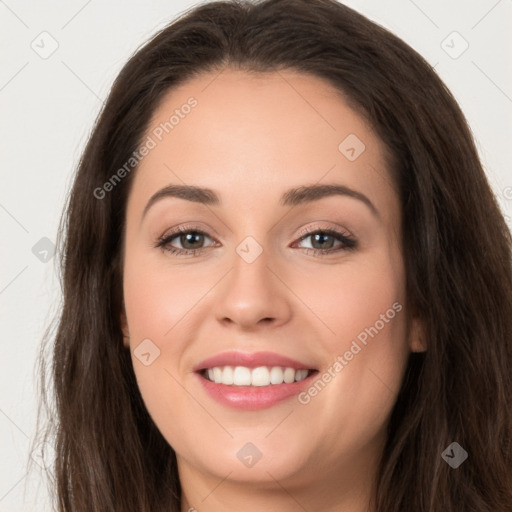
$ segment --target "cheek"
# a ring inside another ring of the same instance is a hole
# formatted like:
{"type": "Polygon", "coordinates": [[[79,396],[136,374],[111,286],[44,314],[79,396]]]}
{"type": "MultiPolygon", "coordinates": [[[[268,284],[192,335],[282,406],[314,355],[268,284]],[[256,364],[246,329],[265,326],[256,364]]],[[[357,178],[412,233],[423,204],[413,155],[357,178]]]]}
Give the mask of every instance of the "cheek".
{"type": "MultiPolygon", "coordinates": [[[[176,420],[176,411],[190,411],[197,405],[184,390],[183,385],[182,363],[192,342],[196,338],[195,331],[198,324],[198,313],[204,305],[201,299],[218,279],[211,269],[197,266],[197,271],[185,266],[170,265],[163,254],[158,250],[151,254],[134,246],[125,261],[123,285],[125,307],[130,339],[130,348],[137,383],[148,412],[169,442],[181,438],[182,423],[176,420]],[[142,353],[150,353],[149,358],[138,358],[142,353]],[[147,347],[143,351],[138,349],[142,346],[147,347]]],[[[201,434],[203,428],[200,423],[187,425],[188,432],[198,430],[197,435],[201,434]]],[[[205,412],[198,406],[198,410],[193,412],[199,416],[205,412]]]]}
{"type": "MultiPolygon", "coordinates": [[[[312,313],[316,317],[321,328],[323,344],[332,353],[342,351],[354,339],[360,335],[364,340],[364,333],[377,323],[378,331],[390,339],[386,346],[403,343],[404,337],[401,330],[405,325],[405,315],[402,310],[398,315],[396,309],[405,309],[405,275],[400,255],[390,250],[379,254],[372,254],[365,258],[356,257],[336,266],[320,266],[312,272],[310,278],[294,279],[293,287],[298,296],[302,297],[312,313]],[[386,316],[382,324],[381,315],[386,316]]],[[[293,281],[290,274],[289,281],[293,281]]]]}
{"type": "MultiPolygon", "coordinates": [[[[324,374],[320,374],[318,378],[305,393],[314,395],[305,397],[309,402],[305,407],[309,409],[308,415],[317,418],[317,423],[329,426],[324,433],[330,441],[330,448],[337,453],[357,453],[383,433],[399,392],[408,355],[406,336],[405,308],[399,311],[392,319],[384,313],[387,321],[379,319],[381,310],[377,309],[379,316],[371,315],[362,311],[358,314],[358,319],[346,324],[347,330],[354,334],[342,335],[332,347],[331,357],[332,363],[324,374]]],[[[397,301],[394,308],[401,309],[397,301]]],[[[383,300],[383,306],[389,305],[383,300]]],[[[344,327],[339,323],[340,330],[344,327]]]]}
{"type": "Polygon", "coordinates": [[[318,423],[329,426],[327,436],[333,449],[343,452],[360,449],[383,428],[395,402],[402,380],[408,356],[405,278],[399,254],[396,259],[392,257],[375,259],[367,266],[358,263],[357,269],[347,267],[338,273],[330,273],[328,278],[316,282],[322,284],[309,297],[313,306],[322,309],[323,319],[333,332],[325,336],[323,347],[329,354],[330,362],[302,397],[302,401],[310,416],[317,418],[318,423]]]}
{"type": "MultiPolygon", "coordinates": [[[[157,340],[161,344],[172,337],[175,331],[182,327],[182,322],[198,299],[198,286],[196,282],[197,276],[189,271],[185,272],[177,268],[167,268],[161,254],[139,256],[135,250],[126,262],[124,270],[124,298],[127,318],[132,343],[145,338],[157,340]]],[[[176,341],[171,345],[176,347],[176,341]]]]}
{"type": "MultiPolygon", "coordinates": [[[[181,423],[176,421],[175,411],[190,409],[194,404],[183,390],[177,370],[181,356],[185,348],[186,337],[179,334],[184,325],[187,311],[192,303],[192,290],[179,280],[179,272],[167,272],[149,258],[138,258],[135,250],[126,261],[124,272],[124,291],[125,307],[130,337],[130,348],[134,370],[138,387],[146,407],[153,420],[168,441],[182,438],[180,433],[181,423]],[[144,350],[139,349],[144,346],[144,350]]],[[[195,425],[189,425],[190,429],[194,429],[195,425]]]]}

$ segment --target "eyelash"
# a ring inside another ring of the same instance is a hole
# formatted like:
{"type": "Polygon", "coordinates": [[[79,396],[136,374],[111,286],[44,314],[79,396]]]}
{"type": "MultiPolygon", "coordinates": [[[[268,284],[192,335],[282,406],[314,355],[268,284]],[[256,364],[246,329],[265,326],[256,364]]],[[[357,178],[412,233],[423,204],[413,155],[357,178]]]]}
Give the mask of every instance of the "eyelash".
{"type": "MultiPolygon", "coordinates": [[[[312,253],[318,256],[325,256],[342,251],[350,251],[357,248],[357,242],[352,236],[332,229],[308,228],[300,233],[298,243],[312,235],[317,234],[332,236],[336,238],[342,243],[340,247],[333,249],[326,249],[304,248],[308,254],[312,253]]],[[[211,238],[207,233],[194,226],[182,226],[159,238],[155,247],[161,249],[174,255],[183,256],[199,256],[210,247],[204,247],[197,249],[180,249],[168,245],[179,235],[193,233],[211,238]]]]}

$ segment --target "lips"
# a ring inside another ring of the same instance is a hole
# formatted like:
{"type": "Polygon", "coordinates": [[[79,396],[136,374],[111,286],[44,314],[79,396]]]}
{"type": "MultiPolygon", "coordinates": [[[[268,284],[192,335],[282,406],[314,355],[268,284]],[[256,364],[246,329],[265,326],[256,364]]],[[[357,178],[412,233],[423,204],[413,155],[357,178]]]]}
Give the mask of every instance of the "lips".
{"type": "Polygon", "coordinates": [[[272,352],[265,352],[247,353],[236,351],[231,351],[219,354],[202,361],[192,369],[196,372],[201,372],[215,367],[232,366],[241,366],[249,368],[255,368],[263,366],[271,367],[276,366],[292,368],[299,370],[303,369],[308,370],[316,370],[310,364],[295,360],[291,358],[272,352]]]}
{"type": "Polygon", "coordinates": [[[201,386],[211,398],[220,403],[231,408],[245,410],[256,410],[268,408],[276,405],[299,394],[311,381],[318,372],[311,365],[285,356],[270,352],[247,353],[232,351],[219,354],[203,361],[193,368],[201,386]]]}

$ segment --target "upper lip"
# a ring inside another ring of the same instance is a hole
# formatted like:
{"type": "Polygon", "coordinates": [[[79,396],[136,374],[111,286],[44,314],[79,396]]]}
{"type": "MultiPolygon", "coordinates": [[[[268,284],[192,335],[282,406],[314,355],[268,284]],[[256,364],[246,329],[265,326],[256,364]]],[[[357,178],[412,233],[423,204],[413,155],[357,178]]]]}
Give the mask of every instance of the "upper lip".
{"type": "Polygon", "coordinates": [[[236,351],[231,351],[218,354],[204,360],[194,367],[195,372],[215,367],[232,366],[242,366],[250,368],[255,368],[261,366],[274,367],[272,366],[288,367],[296,369],[314,369],[309,365],[279,354],[271,352],[263,352],[247,353],[236,351]]]}

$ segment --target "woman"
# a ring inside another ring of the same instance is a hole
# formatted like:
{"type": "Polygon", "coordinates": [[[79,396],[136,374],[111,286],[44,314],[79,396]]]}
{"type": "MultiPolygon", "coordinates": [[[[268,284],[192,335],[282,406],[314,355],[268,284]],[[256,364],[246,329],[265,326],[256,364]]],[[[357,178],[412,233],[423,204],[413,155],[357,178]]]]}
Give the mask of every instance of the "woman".
{"type": "Polygon", "coordinates": [[[60,511],[312,510],[362,512],[469,510],[477,512],[512,510],[511,383],[512,289],[511,238],[481,166],[467,123],[455,100],[428,64],[401,40],[347,7],[330,0],[269,0],[259,3],[215,2],[194,8],[159,33],[132,57],[118,76],[81,159],[63,223],[61,241],[64,305],[54,346],[53,380],[56,396],[56,471],[58,507],[60,511]]]}

